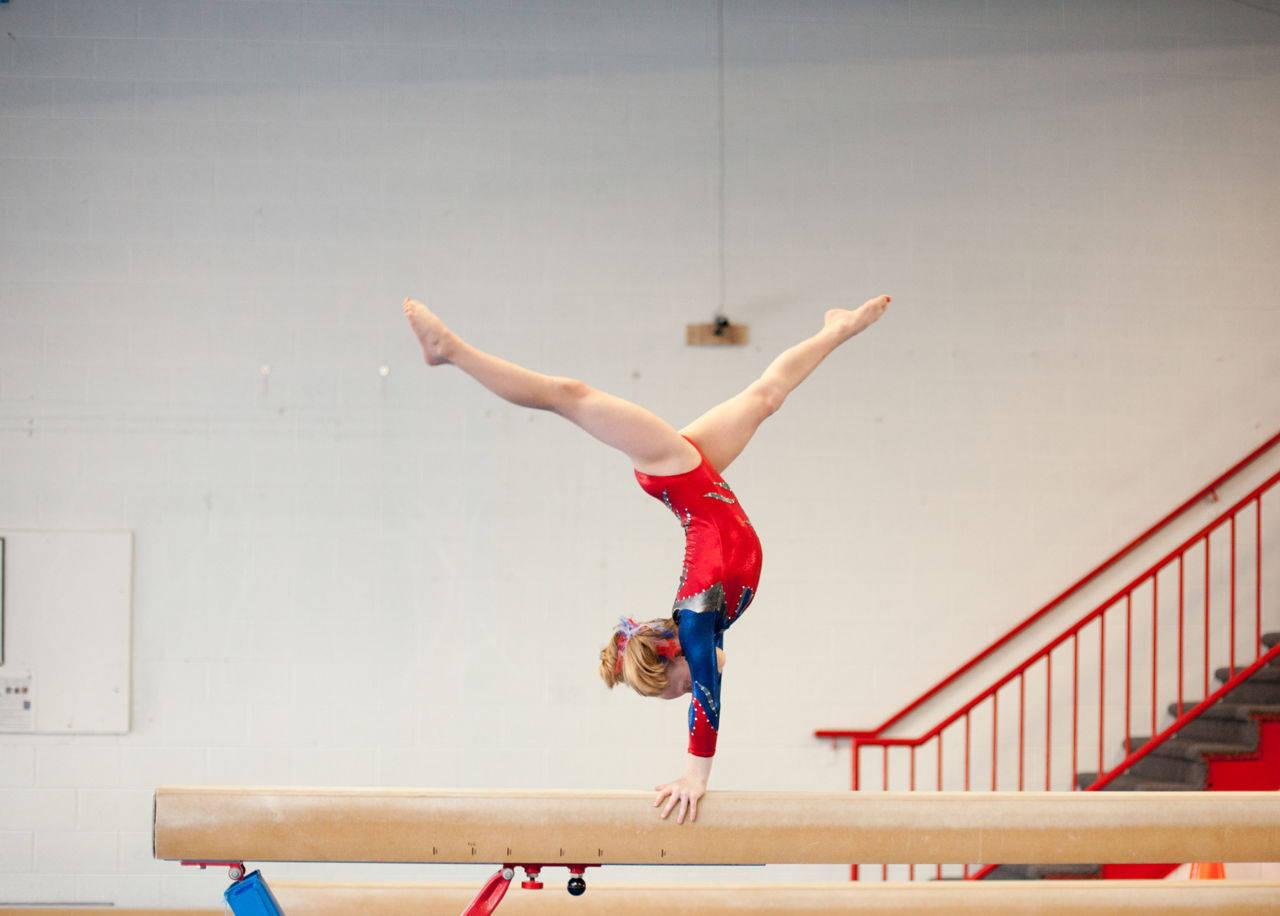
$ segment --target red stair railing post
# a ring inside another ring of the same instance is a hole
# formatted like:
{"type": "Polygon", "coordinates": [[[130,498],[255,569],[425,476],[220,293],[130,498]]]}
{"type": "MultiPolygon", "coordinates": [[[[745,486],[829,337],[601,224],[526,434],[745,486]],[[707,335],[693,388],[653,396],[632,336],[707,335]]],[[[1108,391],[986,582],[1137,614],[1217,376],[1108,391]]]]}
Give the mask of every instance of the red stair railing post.
{"type": "Polygon", "coordinates": [[[1255,613],[1256,647],[1255,656],[1262,654],[1261,593],[1261,557],[1262,553],[1261,532],[1261,495],[1254,501],[1255,515],[1255,613]]]}
{"type": "Polygon", "coordinates": [[[972,753],[971,732],[971,717],[970,713],[966,712],[964,717],[965,721],[965,746],[964,769],[964,791],[970,791],[971,785],[971,757],[972,753]]]}
{"type": "Polygon", "coordinates": [[[1129,751],[1131,735],[1131,699],[1132,661],[1131,657],[1132,639],[1132,591],[1125,594],[1126,604],[1126,639],[1125,662],[1125,711],[1124,715],[1125,729],[1125,743],[1126,755],[1129,751]]]}
{"type": "Polygon", "coordinates": [[[1073,652],[1073,683],[1072,706],[1072,747],[1071,786],[1073,791],[1078,788],[1078,743],[1079,721],[1079,655],[1078,630],[1072,634],[1073,652]]]}
{"type": "MultiPolygon", "coordinates": [[[[1151,734],[1155,735],[1157,728],[1158,687],[1158,625],[1158,570],[1152,577],[1152,687],[1151,706],[1152,710],[1151,723],[1151,734]]],[[[1099,774],[1103,773],[1103,768],[1099,767],[1099,774]]]]}
{"type": "Polygon", "coordinates": [[[1236,576],[1237,572],[1236,551],[1236,516],[1234,512],[1230,519],[1230,623],[1229,676],[1235,676],[1236,629],[1236,576]]]}
{"type": "Polygon", "coordinates": [[[1045,760],[1046,765],[1045,772],[1045,791],[1051,790],[1051,772],[1052,724],[1052,653],[1048,652],[1046,656],[1046,720],[1045,743],[1046,747],[1045,760]]]}
{"type": "MultiPolygon", "coordinates": [[[[1178,714],[1181,715],[1183,710],[1184,649],[1185,640],[1184,621],[1184,561],[1185,551],[1179,551],[1178,556],[1178,665],[1177,692],[1177,702],[1178,714]]],[[[1126,756],[1130,750],[1126,746],[1126,756]]]]}
{"type": "Polygon", "coordinates": [[[936,770],[935,791],[941,792],[943,789],[942,773],[943,769],[943,734],[940,732],[937,737],[936,760],[936,770]]]}
{"type": "Polygon", "coordinates": [[[1098,722],[1099,726],[1098,735],[1099,773],[1103,769],[1103,750],[1105,726],[1105,681],[1106,611],[1099,618],[1099,663],[1098,722]]]}
{"type": "Polygon", "coordinates": [[[1018,747],[1018,791],[1024,791],[1025,753],[1025,671],[1019,674],[1019,724],[1018,747]]]}
{"type": "Polygon", "coordinates": [[[991,791],[997,791],[998,779],[998,693],[993,693],[992,698],[992,764],[991,791]]]}
{"type": "Polygon", "coordinates": [[[1209,533],[1206,533],[1204,539],[1204,624],[1203,637],[1204,659],[1203,684],[1203,695],[1207,696],[1209,691],[1210,637],[1210,541],[1209,533]]]}
{"type": "Polygon", "coordinates": [[[1256,625],[1256,653],[1255,658],[1263,653],[1262,632],[1262,613],[1261,594],[1262,572],[1262,532],[1261,521],[1262,505],[1261,494],[1254,500],[1255,506],[1255,603],[1256,625]]]}

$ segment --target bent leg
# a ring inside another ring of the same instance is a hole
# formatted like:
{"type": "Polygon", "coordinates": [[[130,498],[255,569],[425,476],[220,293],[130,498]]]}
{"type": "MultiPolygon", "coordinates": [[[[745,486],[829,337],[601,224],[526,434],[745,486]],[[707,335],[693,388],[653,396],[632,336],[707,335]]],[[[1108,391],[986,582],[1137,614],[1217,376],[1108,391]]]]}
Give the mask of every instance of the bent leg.
{"type": "Polygon", "coordinates": [[[678,474],[696,467],[700,460],[695,449],[668,423],[640,406],[593,388],[578,380],[541,374],[477,349],[456,336],[422,304],[406,298],[403,309],[420,341],[426,361],[431,365],[453,364],[503,399],[520,406],[551,411],[570,420],[598,440],[623,452],[641,472],[656,475],[678,474]]]}
{"type": "Polygon", "coordinates": [[[883,296],[869,301],[856,310],[833,309],[826,313],[823,329],[813,336],[786,350],[771,362],[759,378],[738,394],[708,411],[680,431],[698,445],[716,470],[721,473],[740,454],[764,420],[778,410],[788,395],[839,345],[864,329],[882,315],[890,299],[883,296]]]}

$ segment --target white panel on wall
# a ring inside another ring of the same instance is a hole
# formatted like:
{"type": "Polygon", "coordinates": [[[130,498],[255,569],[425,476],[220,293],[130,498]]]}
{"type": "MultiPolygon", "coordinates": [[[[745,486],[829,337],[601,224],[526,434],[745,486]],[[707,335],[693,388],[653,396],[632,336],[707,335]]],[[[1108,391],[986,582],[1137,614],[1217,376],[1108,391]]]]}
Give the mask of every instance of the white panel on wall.
{"type": "Polygon", "coordinates": [[[5,544],[4,659],[0,667],[0,683],[22,692],[11,698],[15,708],[0,721],[0,731],[26,731],[56,733],[123,733],[129,731],[133,533],[126,531],[29,531],[0,529],[5,544]]]}

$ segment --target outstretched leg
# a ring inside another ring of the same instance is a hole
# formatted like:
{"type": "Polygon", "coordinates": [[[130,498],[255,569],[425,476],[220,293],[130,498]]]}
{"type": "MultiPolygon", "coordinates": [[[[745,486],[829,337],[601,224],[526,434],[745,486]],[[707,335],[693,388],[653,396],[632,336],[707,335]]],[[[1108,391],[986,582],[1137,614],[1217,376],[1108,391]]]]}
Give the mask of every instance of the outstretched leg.
{"type": "Polygon", "coordinates": [[[739,455],[764,419],[776,412],[788,395],[838,346],[867,327],[883,314],[890,300],[887,295],[870,300],[855,310],[833,309],[826,312],[823,330],[783,352],[768,366],[759,378],[738,394],[713,408],[683,429],[681,433],[696,442],[716,470],[720,473],[739,455]]]}
{"type": "Polygon", "coordinates": [[[700,460],[696,451],[673,427],[649,411],[623,399],[595,389],[576,379],[543,375],[477,349],[458,337],[421,303],[407,298],[402,307],[421,345],[425,360],[430,365],[453,364],[505,400],[520,406],[551,411],[565,417],[597,439],[625,453],[639,471],[654,475],[680,474],[697,466],[700,460]]]}

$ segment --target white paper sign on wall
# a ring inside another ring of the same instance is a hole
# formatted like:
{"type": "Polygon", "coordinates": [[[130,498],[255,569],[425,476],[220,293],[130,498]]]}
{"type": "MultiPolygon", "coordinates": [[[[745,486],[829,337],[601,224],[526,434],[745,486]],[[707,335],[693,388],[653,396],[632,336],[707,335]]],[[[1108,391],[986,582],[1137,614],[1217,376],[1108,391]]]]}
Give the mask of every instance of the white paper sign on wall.
{"type": "Polygon", "coordinates": [[[0,732],[85,733],[126,733],[129,729],[133,543],[131,531],[33,531],[0,529],[5,545],[4,659],[0,667],[0,732]],[[4,693],[5,686],[25,686],[27,693],[4,693]]]}
{"type": "Polygon", "coordinates": [[[17,676],[0,675],[0,731],[11,732],[34,732],[34,702],[35,698],[31,674],[17,676]]]}

